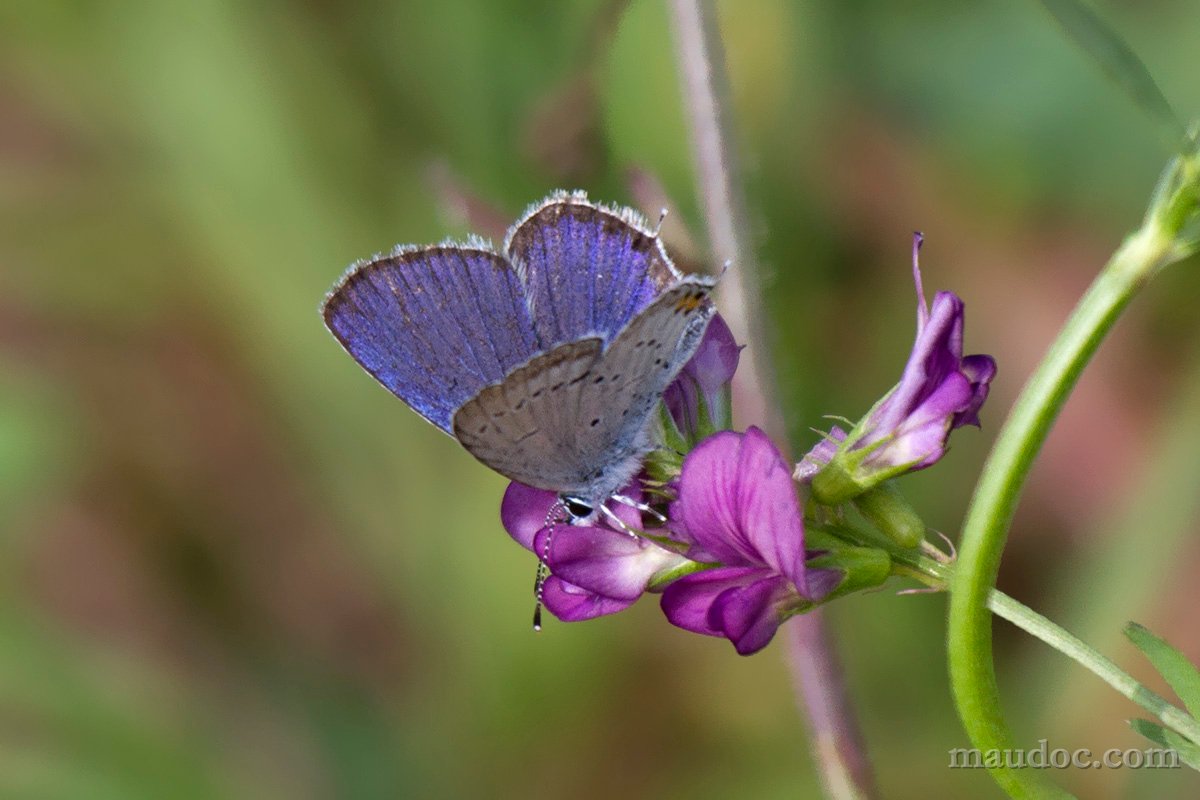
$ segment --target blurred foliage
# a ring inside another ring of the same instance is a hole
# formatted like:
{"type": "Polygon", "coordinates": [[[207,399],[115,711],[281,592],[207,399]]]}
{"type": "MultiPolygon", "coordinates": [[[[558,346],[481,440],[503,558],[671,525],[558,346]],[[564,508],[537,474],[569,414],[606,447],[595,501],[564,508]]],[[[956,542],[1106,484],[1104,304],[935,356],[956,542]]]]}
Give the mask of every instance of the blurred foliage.
{"type": "MultiPolygon", "coordinates": [[[[811,796],[817,784],[777,647],[751,659],[667,626],[651,600],[616,618],[528,633],[533,562],[505,538],[496,516],[503,483],[372,383],[323,331],[315,307],[346,263],[399,242],[426,242],[494,225],[559,186],[588,188],[594,198],[674,209],[663,232],[685,262],[705,267],[666,10],[659,1],[365,3],[14,0],[0,6],[0,728],[0,798],[811,796]]],[[[775,320],[775,347],[797,441],[811,444],[822,414],[860,415],[896,378],[914,328],[907,237],[924,229],[926,285],[956,289],[968,307],[967,350],[996,354],[1002,372],[981,433],[961,431],[948,461],[903,485],[932,525],[954,531],[995,425],[1075,296],[1138,216],[1164,158],[1152,128],[1033,4],[724,2],[721,6],[735,103],[775,320]]],[[[1196,661],[1200,640],[1193,618],[1200,566],[1191,496],[1159,498],[1152,527],[1131,492],[1164,448],[1176,468],[1195,475],[1200,449],[1173,442],[1167,411],[1199,418],[1189,376],[1197,371],[1196,260],[1162,276],[1103,351],[1056,430],[1013,534],[1003,585],[1033,606],[1070,619],[1136,672],[1138,660],[1119,640],[1125,618],[1137,616],[1196,661]]],[[[945,688],[942,599],[881,593],[839,601],[831,613],[880,781],[891,798],[994,796],[983,772],[946,770],[946,749],[965,745],[945,688]]],[[[1124,722],[1133,710],[1035,643],[999,628],[1002,684],[1030,746],[1052,729],[1054,747],[1142,747],[1124,722]]],[[[1194,59],[1200,16],[1188,0],[1103,7],[1183,114],[1200,111],[1194,59]]],[[[1194,774],[1126,770],[1057,775],[1085,797],[1196,797],[1194,774]]]]}

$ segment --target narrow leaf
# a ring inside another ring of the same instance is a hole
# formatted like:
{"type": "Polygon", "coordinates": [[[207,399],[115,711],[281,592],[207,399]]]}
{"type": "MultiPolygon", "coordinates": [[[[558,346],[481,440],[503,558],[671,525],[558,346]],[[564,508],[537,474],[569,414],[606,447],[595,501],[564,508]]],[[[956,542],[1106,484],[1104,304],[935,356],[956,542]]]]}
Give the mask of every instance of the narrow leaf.
{"type": "Polygon", "coordinates": [[[1167,741],[1165,736],[1166,730],[1163,726],[1141,718],[1135,718],[1128,721],[1131,727],[1139,734],[1153,742],[1163,747],[1168,747],[1167,741]]]}
{"type": "Polygon", "coordinates": [[[1184,127],[1145,65],[1125,41],[1086,4],[1080,0],[1039,0],[1060,26],[1133,101],[1159,125],[1173,150],[1178,149],[1184,139],[1184,127]]]}
{"type": "Polygon", "coordinates": [[[1181,762],[1200,772],[1200,747],[1186,739],[1174,731],[1145,719],[1133,719],[1128,722],[1136,732],[1162,747],[1176,752],[1181,762]]]}
{"type": "Polygon", "coordinates": [[[1200,718],[1200,669],[1188,661],[1183,654],[1144,627],[1131,621],[1125,628],[1125,633],[1137,648],[1146,656],[1183,702],[1190,714],[1195,718],[1200,718]]]}

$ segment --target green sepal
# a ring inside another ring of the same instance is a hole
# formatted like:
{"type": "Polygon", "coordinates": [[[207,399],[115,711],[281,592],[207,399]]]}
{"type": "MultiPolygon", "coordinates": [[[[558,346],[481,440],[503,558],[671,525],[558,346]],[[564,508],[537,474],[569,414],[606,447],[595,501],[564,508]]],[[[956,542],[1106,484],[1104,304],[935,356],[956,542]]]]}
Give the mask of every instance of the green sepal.
{"type": "Polygon", "coordinates": [[[890,482],[885,482],[854,498],[853,502],[855,506],[877,529],[902,548],[907,549],[916,549],[925,538],[926,527],[922,519],[894,485],[890,482]]]}
{"type": "Polygon", "coordinates": [[[731,429],[732,423],[732,395],[731,384],[725,383],[717,390],[718,403],[716,408],[709,408],[705,394],[700,392],[700,398],[702,414],[707,421],[709,431],[708,435],[723,430],[731,429]]]}
{"type": "Polygon", "coordinates": [[[687,443],[664,404],[659,403],[659,441],[663,444],[647,455],[642,468],[651,481],[663,486],[678,477],[681,471],[684,455],[688,448],[687,443]]]}
{"type": "Polygon", "coordinates": [[[697,384],[695,387],[697,399],[697,429],[694,434],[691,444],[693,446],[719,430],[713,417],[704,393],[697,384]]]}
{"type": "Polygon", "coordinates": [[[886,481],[909,472],[919,463],[920,459],[899,465],[863,468],[864,463],[878,450],[886,447],[896,438],[894,433],[883,437],[864,447],[858,444],[867,433],[867,425],[881,406],[888,402],[898,387],[897,385],[875,404],[851,429],[839,444],[837,451],[827,464],[811,480],[812,496],[816,501],[824,505],[835,506],[848,502],[886,481]]]}
{"type": "Polygon", "coordinates": [[[836,506],[849,501],[864,491],[867,487],[858,482],[848,469],[839,452],[832,460],[814,476],[811,483],[812,499],[823,505],[836,506]]]}
{"type": "Polygon", "coordinates": [[[688,561],[675,568],[655,575],[647,585],[646,591],[654,593],[660,592],[669,584],[685,576],[721,566],[718,564],[688,561]]]}
{"type": "MultiPolygon", "coordinates": [[[[843,579],[836,588],[822,599],[822,603],[856,592],[877,587],[883,584],[891,573],[892,562],[887,553],[879,549],[867,547],[848,547],[840,544],[836,549],[832,549],[810,559],[806,563],[807,569],[827,569],[838,570],[843,573],[843,579]]],[[[810,547],[821,548],[820,537],[816,541],[808,540],[805,544],[810,547]]]]}
{"type": "Polygon", "coordinates": [[[658,406],[658,413],[660,428],[660,440],[665,448],[681,453],[685,453],[690,449],[688,441],[684,434],[678,427],[665,402],[660,402],[658,406]]]}

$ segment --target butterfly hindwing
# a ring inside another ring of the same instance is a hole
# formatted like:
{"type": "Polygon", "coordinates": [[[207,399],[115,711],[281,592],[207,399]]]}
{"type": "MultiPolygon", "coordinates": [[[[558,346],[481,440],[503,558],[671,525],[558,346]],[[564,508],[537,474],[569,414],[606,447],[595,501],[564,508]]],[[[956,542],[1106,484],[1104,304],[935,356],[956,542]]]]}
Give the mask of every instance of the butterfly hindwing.
{"type": "Polygon", "coordinates": [[[660,291],[681,278],[656,235],[648,230],[642,217],[630,209],[610,209],[590,203],[582,193],[557,193],[533,208],[508,233],[505,250],[525,280],[534,326],[547,347],[594,334],[608,344],[633,316],[649,304],[660,291]]]}
{"type": "Polygon", "coordinates": [[[584,382],[586,389],[581,400],[578,447],[585,452],[607,450],[630,455],[637,454],[644,448],[646,428],[664,392],[696,350],[714,310],[708,298],[713,286],[712,278],[695,276],[686,278],[664,293],[632,320],[607,349],[584,382]]]}
{"type": "Polygon", "coordinates": [[[597,338],[589,338],[565,344],[538,356],[506,377],[502,382],[485,388],[461,407],[453,417],[453,434],[469,452],[484,464],[512,479],[531,486],[562,492],[574,491],[584,480],[593,460],[578,452],[575,440],[579,402],[583,381],[600,356],[601,341],[597,338]]]}

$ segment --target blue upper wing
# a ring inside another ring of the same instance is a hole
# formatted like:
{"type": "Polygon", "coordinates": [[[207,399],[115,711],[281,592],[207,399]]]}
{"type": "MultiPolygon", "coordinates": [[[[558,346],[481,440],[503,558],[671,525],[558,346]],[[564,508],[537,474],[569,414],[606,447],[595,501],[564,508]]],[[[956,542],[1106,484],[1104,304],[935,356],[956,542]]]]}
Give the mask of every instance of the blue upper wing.
{"type": "Polygon", "coordinates": [[[326,299],[322,312],[328,328],[362,367],[418,413],[449,434],[454,412],[483,388],[499,381],[544,348],[533,326],[521,282],[511,264],[501,256],[482,247],[445,245],[407,250],[353,266],[326,299]]]}

